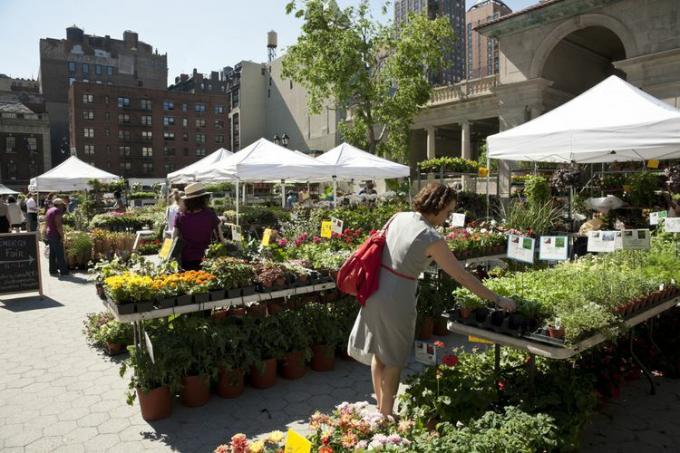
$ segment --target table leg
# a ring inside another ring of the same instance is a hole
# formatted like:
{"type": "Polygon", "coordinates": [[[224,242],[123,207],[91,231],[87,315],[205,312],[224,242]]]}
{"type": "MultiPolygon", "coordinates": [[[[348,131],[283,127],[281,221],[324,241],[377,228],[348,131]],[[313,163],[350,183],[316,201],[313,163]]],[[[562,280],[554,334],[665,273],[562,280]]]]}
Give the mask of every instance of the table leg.
{"type": "Polygon", "coordinates": [[[650,394],[655,396],[656,392],[655,387],[652,377],[651,373],[647,367],[643,364],[637,356],[634,351],[633,343],[634,333],[635,328],[633,327],[630,332],[629,343],[630,352],[633,359],[638,365],[647,379],[650,385],[650,394]]]}

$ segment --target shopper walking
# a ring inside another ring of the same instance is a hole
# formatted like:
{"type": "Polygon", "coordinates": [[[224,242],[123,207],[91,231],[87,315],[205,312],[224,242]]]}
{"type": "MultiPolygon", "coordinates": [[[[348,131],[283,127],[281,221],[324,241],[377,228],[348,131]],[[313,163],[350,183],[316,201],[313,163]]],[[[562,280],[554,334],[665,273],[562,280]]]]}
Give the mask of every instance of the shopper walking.
{"type": "Polygon", "coordinates": [[[9,196],[7,200],[7,218],[9,222],[11,231],[12,230],[20,231],[25,221],[25,217],[17,200],[14,196],[9,196]]]}
{"type": "Polygon", "coordinates": [[[70,274],[65,260],[63,243],[64,237],[62,218],[63,214],[66,209],[64,201],[59,198],[52,199],[52,207],[47,211],[45,219],[46,225],[46,238],[49,248],[49,271],[50,275],[57,275],[58,272],[62,277],[70,274]]]}
{"type": "Polygon", "coordinates": [[[220,220],[214,211],[207,206],[210,193],[206,191],[203,183],[193,183],[186,186],[185,195],[181,198],[185,208],[176,215],[174,224],[173,237],[177,237],[181,243],[181,267],[185,270],[198,270],[213,237],[223,243],[224,239],[220,226],[220,220]]]}
{"type": "Polygon", "coordinates": [[[174,189],[169,197],[169,204],[166,209],[165,216],[165,225],[164,234],[166,238],[171,238],[173,232],[175,223],[175,219],[181,208],[182,200],[181,198],[182,194],[179,190],[174,189]]]}
{"type": "Polygon", "coordinates": [[[29,193],[26,201],[27,225],[27,230],[31,232],[38,232],[38,205],[33,193],[29,193]]]}
{"type": "Polygon", "coordinates": [[[9,233],[10,229],[10,223],[8,217],[8,206],[4,196],[0,196],[0,234],[9,233]]]}
{"type": "Polygon", "coordinates": [[[379,280],[379,289],[368,299],[358,315],[349,339],[348,352],[353,358],[371,367],[373,386],[379,411],[386,416],[392,414],[402,368],[407,365],[414,342],[416,320],[417,278],[430,264],[433,259],[449,275],[477,295],[507,310],[515,310],[514,301],[499,296],[487,288],[475,277],[466,271],[463,265],[456,259],[435,227],[441,226],[455,209],[455,189],[439,184],[430,184],[416,196],[413,203],[415,211],[396,214],[388,224],[379,280]]]}
{"type": "Polygon", "coordinates": [[[124,213],[126,210],[126,206],[124,201],[123,198],[121,190],[118,189],[114,191],[114,200],[115,200],[113,208],[114,211],[124,213]]]}

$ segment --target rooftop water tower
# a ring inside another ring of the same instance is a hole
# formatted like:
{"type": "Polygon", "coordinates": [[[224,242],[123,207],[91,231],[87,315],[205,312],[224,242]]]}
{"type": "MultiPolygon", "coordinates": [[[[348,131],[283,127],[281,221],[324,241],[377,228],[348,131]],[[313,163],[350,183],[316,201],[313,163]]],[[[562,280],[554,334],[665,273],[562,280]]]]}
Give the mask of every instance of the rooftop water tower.
{"type": "Polygon", "coordinates": [[[272,30],[267,33],[267,39],[268,59],[269,65],[276,57],[276,50],[278,42],[278,38],[276,32],[272,30]]]}

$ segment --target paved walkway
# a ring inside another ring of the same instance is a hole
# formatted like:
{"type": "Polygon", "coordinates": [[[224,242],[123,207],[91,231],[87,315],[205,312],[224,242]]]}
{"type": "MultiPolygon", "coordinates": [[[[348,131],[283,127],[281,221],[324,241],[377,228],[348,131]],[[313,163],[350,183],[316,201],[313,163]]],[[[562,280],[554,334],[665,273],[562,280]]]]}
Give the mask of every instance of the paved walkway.
{"type": "MultiPolygon", "coordinates": [[[[29,298],[0,301],[0,452],[122,452],[155,451],[209,452],[233,433],[243,432],[250,436],[293,427],[304,432],[305,422],[314,410],[329,410],[342,401],[372,400],[369,369],[354,362],[338,361],[336,371],[325,373],[309,372],[303,379],[295,381],[280,379],[275,387],[267,390],[257,390],[247,387],[244,395],[235,400],[225,400],[214,395],[206,407],[187,409],[176,402],[171,419],[150,424],[142,420],[138,405],[128,406],[124,400],[128,382],[117,375],[121,357],[110,358],[88,346],[82,331],[82,323],[86,313],[99,311],[103,308],[85,274],[77,274],[67,280],[45,277],[44,283],[46,299],[29,298]]],[[[678,451],[680,444],[679,413],[680,381],[664,381],[655,397],[646,396],[644,380],[624,389],[624,396],[606,408],[605,414],[597,416],[584,437],[584,451],[602,452],[615,451],[660,451],[665,447],[678,451]]],[[[460,338],[449,336],[447,343],[461,342],[460,338]]],[[[410,371],[418,370],[419,365],[413,364],[410,371]]]]}

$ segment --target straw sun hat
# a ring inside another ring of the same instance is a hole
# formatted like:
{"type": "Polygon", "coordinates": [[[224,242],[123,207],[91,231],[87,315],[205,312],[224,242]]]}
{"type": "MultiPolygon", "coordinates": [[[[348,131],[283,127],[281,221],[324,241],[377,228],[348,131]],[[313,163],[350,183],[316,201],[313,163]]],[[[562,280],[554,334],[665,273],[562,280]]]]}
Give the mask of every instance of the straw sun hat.
{"type": "Polygon", "coordinates": [[[207,192],[204,185],[199,182],[195,182],[197,183],[192,183],[187,185],[184,190],[184,196],[181,196],[183,200],[191,199],[206,196],[211,194],[211,192],[207,192]]]}

